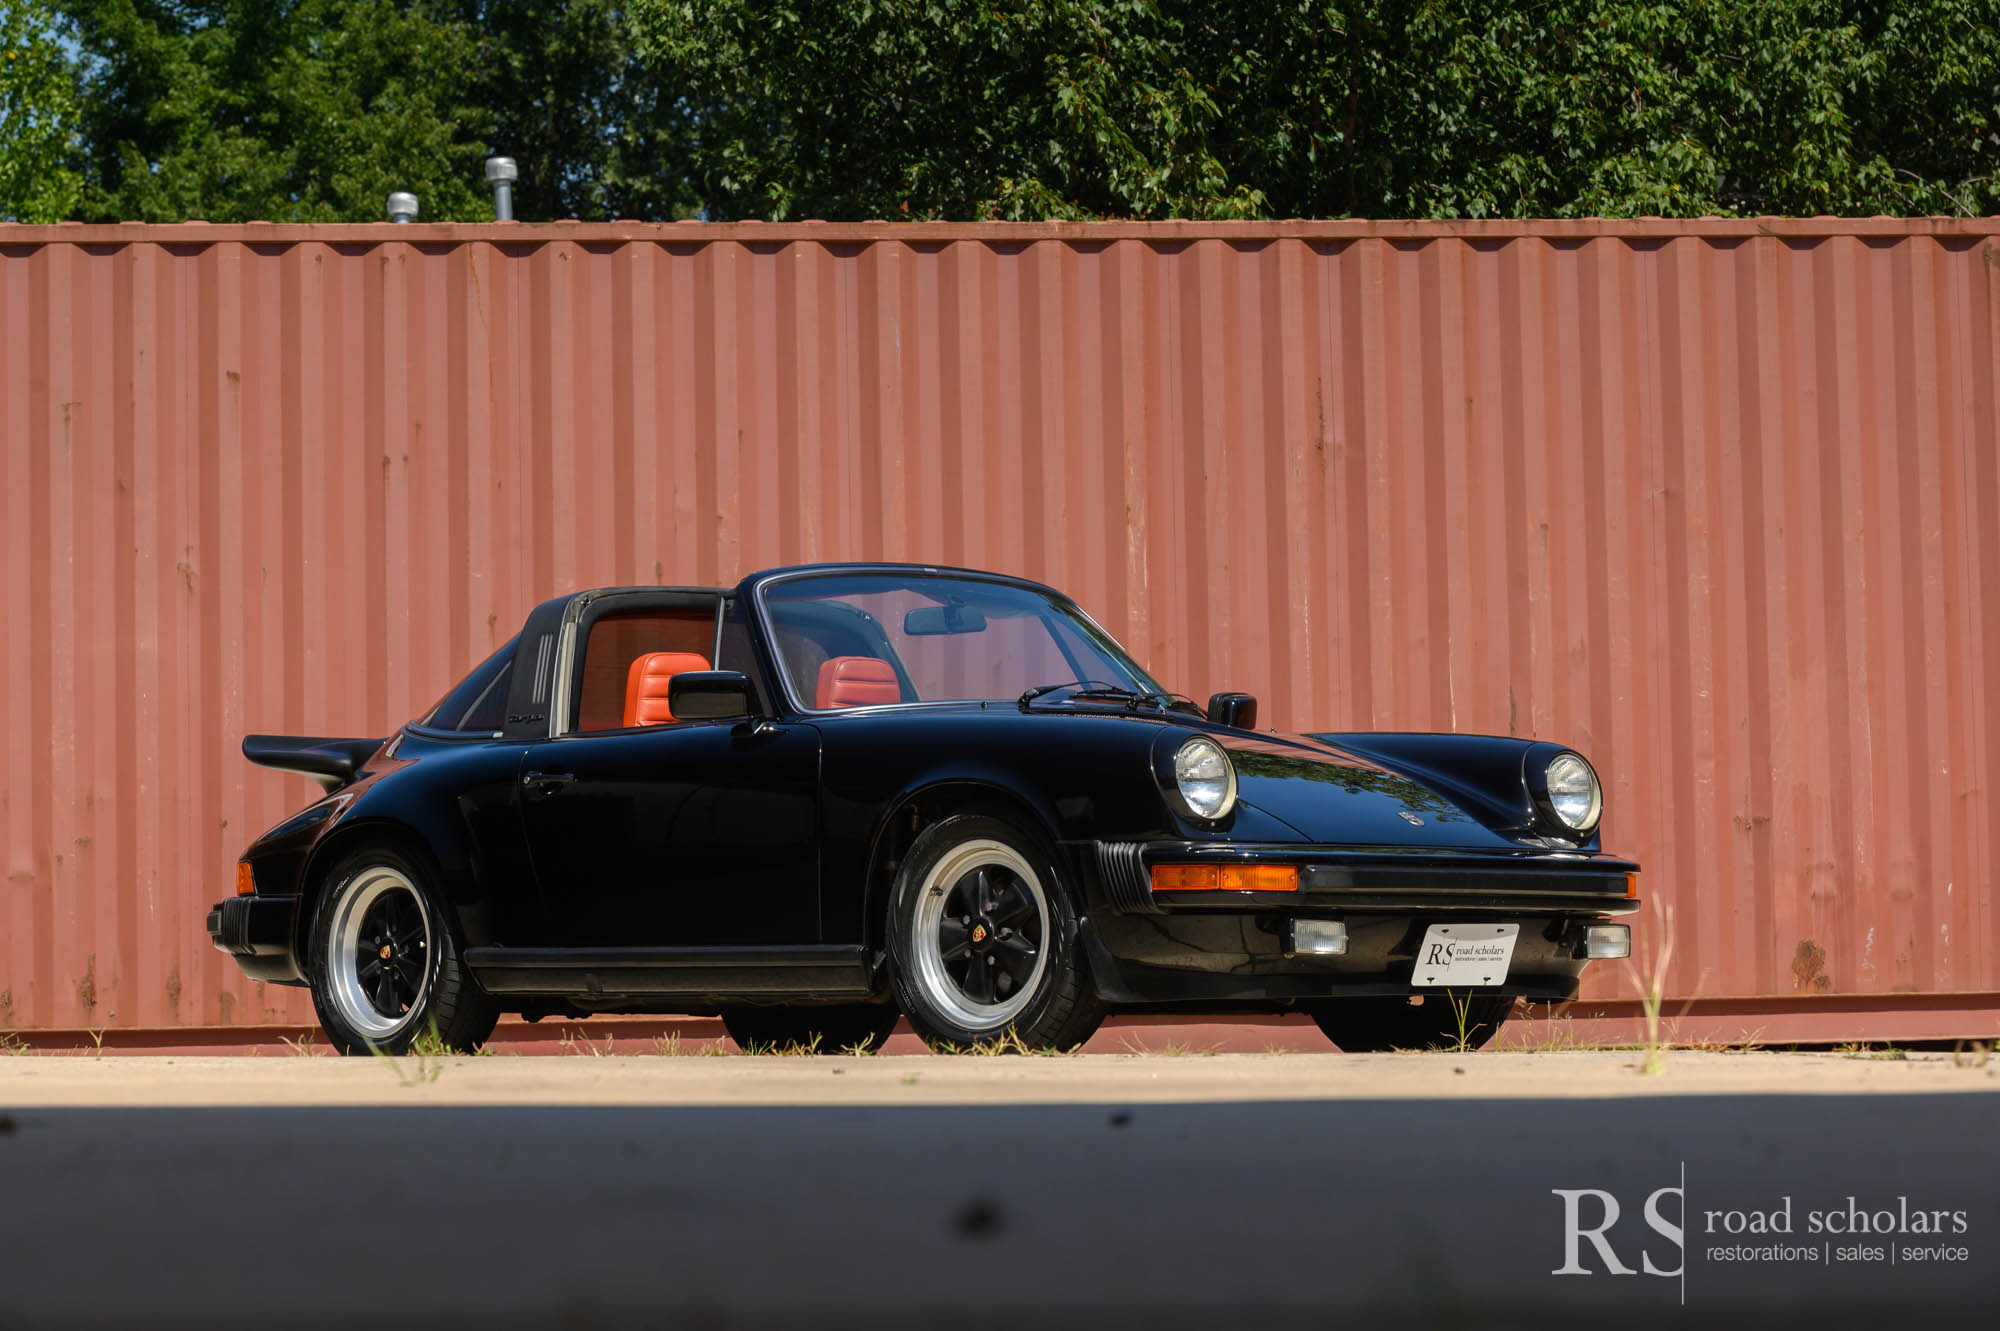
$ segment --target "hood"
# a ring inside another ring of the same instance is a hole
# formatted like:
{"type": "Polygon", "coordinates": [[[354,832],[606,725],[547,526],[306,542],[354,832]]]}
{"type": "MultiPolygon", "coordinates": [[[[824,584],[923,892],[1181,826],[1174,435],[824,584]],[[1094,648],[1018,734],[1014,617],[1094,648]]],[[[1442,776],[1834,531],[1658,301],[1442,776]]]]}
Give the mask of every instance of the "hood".
{"type": "Polygon", "coordinates": [[[1444,782],[1429,782],[1311,738],[1213,734],[1228,750],[1237,770],[1239,798],[1296,829],[1314,843],[1511,852],[1541,845],[1539,838],[1527,837],[1489,802],[1449,788],[1444,782]]]}

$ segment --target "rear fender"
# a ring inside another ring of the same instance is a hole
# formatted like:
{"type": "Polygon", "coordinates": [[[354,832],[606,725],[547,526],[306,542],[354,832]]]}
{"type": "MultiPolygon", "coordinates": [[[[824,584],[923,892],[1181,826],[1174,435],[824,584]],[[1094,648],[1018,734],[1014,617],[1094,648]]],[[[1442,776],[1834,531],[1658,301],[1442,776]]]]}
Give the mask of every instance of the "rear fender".
{"type": "Polygon", "coordinates": [[[423,810],[400,806],[393,817],[372,812],[365,799],[352,804],[343,816],[331,822],[310,849],[299,878],[301,902],[297,918],[301,944],[329,875],[342,858],[367,845],[391,845],[428,872],[455,910],[466,946],[483,946],[491,941],[471,851],[463,832],[452,819],[423,810]]]}

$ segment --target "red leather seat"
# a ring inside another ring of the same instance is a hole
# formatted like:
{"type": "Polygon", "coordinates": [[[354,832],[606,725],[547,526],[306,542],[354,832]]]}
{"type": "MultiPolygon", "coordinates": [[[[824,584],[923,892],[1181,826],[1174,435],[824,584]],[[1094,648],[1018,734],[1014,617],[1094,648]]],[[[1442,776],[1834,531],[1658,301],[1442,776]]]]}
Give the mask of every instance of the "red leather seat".
{"type": "Polygon", "coordinates": [[[817,679],[817,707],[822,710],[902,702],[902,690],[893,666],[881,658],[854,656],[830,658],[821,665],[817,679]]]}
{"type": "Polygon", "coordinates": [[[635,658],[628,671],[623,726],[628,727],[668,723],[674,720],[669,708],[669,680],[677,673],[709,671],[710,662],[700,654],[679,652],[655,652],[635,658]]]}

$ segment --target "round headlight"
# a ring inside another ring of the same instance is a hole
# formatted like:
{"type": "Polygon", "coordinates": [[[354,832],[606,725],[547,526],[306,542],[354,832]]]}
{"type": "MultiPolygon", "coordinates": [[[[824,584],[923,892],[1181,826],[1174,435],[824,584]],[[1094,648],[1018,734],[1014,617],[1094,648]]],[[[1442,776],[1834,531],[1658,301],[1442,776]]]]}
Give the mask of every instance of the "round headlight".
{"type": "Polygon", "coordinates": [[[1580,755],[1564,752],[1551,760],[1546,773],[1546,786],[1549,803],[1556,815],[1566,826],[1580,833],[1588,833],[1599,821],[1602,809],[1601,789],[1593,770],[1580,755]]]}
{"type": "Polygon", "coordinates": [[[1174,757],[1174,773],[1180,794],[1190,809],[1202,819],[1219,820],[1232,809],[1236,799],[1237,783],[1233,765],[1220,745],[1205,737],[1197,736],[1185,741],[1174,757]]]}

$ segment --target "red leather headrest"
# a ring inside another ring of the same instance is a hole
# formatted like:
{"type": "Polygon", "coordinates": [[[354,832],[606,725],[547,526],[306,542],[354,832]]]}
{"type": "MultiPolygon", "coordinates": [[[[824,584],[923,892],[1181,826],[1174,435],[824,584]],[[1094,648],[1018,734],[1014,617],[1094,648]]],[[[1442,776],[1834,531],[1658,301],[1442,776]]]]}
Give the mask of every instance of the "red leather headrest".
{"type": "Polygon", "coordinates": [[[903,701],[900,683],[891,664],[880,658],[856,656],[830,658],[821,665],[817,680],[817,707],[821,710],[898,702],[903,701]]]}
{"type": "Polygon", "coordinates": [[[655,652],[635,658],[628,671],[626,698],[622,724],[626,727],[660,724],[675,720],[669,709],[669,681],[675,674],[710,670],[707,658],[697,654],[680,652],[655,652]]]}

